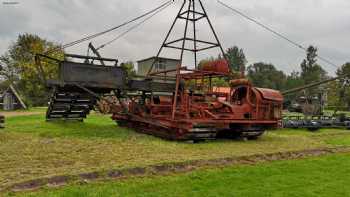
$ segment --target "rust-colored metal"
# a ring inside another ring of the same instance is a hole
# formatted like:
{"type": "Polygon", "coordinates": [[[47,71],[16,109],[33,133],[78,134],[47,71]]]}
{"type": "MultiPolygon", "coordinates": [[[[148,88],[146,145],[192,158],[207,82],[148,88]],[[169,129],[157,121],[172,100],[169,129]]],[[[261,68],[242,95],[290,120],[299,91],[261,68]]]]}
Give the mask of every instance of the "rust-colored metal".
{"type": "Polygon", "coordinates": [[[230,72],[229,65],[225,59],[223,59],[221,60],[211,61],[204,64],[200,69],[204,71],[210,71],[218,73],[229,74],[230,72]]]}
{"type": "MultiPolygon", "coordinates": [[[[226,136],[230,137],[243,135],[249,137],[256,137],[262,134],[267,129],[278,128],[281,123],[283,96],[278,91],[253,87],[249,81],[245,79],[231,80],[231,87],[225,88],[217,88],[212,87],[206,88],[207,84],[204,79],[203,84],[199,84],[200,89],[191,89],[190,85],[177,89],[178,94],[158,95],[154,92],[145,97],[144,95],[134,96],[128,106],[128,112],[115,111],[112,118],[121,124],[120,125],[134,128],[142,132],[173,140],[190,140],[213,139],[222,136],[226,136]],[[176,106],[174,108],[174,100],[177,100],[176,106]]],[[[215,72],[196,70],[195,71],[178,74],[179,81],[185,84],[193,79],[197,79],[199,75],[205,79],[212,77],[223,76],[215,72]]]]}
{"type": "MultiPolygon", "coordinates": [[[[165,39],[156,57],[158,58],[163,48],[168,48],[181,50],[180,57],[181,62],[176,69],[158,72],[152,72],[153,66],[156,62],[157,58],[149,70],[148,77],[156,77],[161,78],[156,82],[162,82],[161,77],[165,77],[170,73],[176,73],[175,88],[166,92],[153,90],[139,89],[139,94],[134,94],[129,96],[128,103],[120,103],[121,106],[128,106],[127,110],[120,111],[121,107],[114,107],[113,116],[112,118],[117,121],[119,125],[137,129],[142,132],[169,139],[176,140],[193,140],[214,139],[221,136],[228,137],[242,137],[255,138],[263,134],[266,129],[272,129],[281,126],[283,96],[278,91],[256,88],[246,79],[238,79],[230,81],[230,87],[212,87],[212,78],[230,78],[232,72],[227,62],[223,48],[203,6],[201,0],[188,0],[183,3],[180,10],[165,39]],[[197,69],[197,52],[209,49],[218,47],[222,53],[224,59],[210,62],[197,69]],[[196,30],[196,22],[202,19],[206,19],[210,27],[215,38],[215,42],[205,41],[197,39],[196,30]],[[181,19],[185,20],[185,30],[183,38],[172,41],[168,40],[176,22],[181,19]],[[193,53],[195,65],[190,69],[183,66],[183,59],[184,51],[189,51],[193,53]],[[194,37],[188,37],[188,28],[190,22],[194,23],[193,27],[194,37]],[[206,44],[208,46],[203,48],[197,47],[196,43],[206,44]],[[189,41],[194,42],[193,50],[187,46],[189,41]],[[181,47],[172,45],[181,42],[181,47]],[[200,9],[196,11],[196,4],[200,9]],[[184,9],[188,3],[187,10],[184,9]]],[[[165,79],[163,83],[168,83],[165,79]]]]}

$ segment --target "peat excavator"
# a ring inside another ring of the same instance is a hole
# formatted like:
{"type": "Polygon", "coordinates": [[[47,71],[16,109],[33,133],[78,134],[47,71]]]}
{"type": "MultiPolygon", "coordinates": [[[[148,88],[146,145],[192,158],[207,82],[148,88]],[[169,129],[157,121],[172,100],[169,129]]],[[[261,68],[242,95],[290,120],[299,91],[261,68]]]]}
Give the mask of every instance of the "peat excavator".
{"type": "MultiPolygon", "coordinates": [[[[112,119],[116,121],[119,126],[131,128],[141,132],[172,140],[200,140],[215,139],[221,137],[242,137],[250,139],[255,139],[263,134],[265,130],[275,129],[282,126],[283,95],[279,91],[255,87],[245,78],[243,72],[239,78],[234,79],[221,44],[201,0],[185,0],[182,5],[147,75],[143,77],[129,78],[124,70],[118,66],[118,59],[103,58],[95,53],[97,57],[67,54],[64,61],[55,60],[59,63],[59,79],[48,81],[48,86],[53,92],[47,113],[46,120],[65,119],[74,119],[83,120],[105,94],[113,94],[119,102],[109,102],[112,114],[112,119]],[[174,70],[155,70],[154,68],[160,55],[164,48],[178,50],[180,54],[180,62],[174,70]],[[221,60],[209,62],[200,68],[197,67],[198,53],[217,47],[223,55],[221,60]],[[201,20],[208,24],[215,41],[207,41],[198,39],[198,33],[197,24],[201,20]],[[174,30],[175,25],[182,19],[185,29],[182,37],[171,41],[170,36],[174,30]],[[216,88],[211,84],[214,78],[225,78],[230,79],[230,87],[224,88],[216,88]],[[183,65],[184,52],[191,52],[194,57],[194,65],[187,67],[183,65]]],[[[45,55],[37,55],[38,59],[51,58],[45,55]]]]}
{"type": "Polygon", "coordinates": [[[175,70],[154,71],[154,66],[157,62],[153,62],[147,77],[156,77],[160,83],[165,83],[168,77],[174,76],[172,87],[168,89],[158,89],[143,83],[144,87],[138,88],[138,95],[128,96],[129,102],[123,110],[115,111],[112,117],[119,125],[133,128],[142,132],[169,139],[180,140],[191,140],[214,139],[218,137],[238,137],[256,138],[264,133],[266,129],[276,128],[280,125],[283,97],[278,91],[273,90],[256,88],[246,79],[234,79],[230,81],[230,87],[225,92],[215,91],[211,81],[215,78],[229,78],[232,72],[228,63],[225,58],[205,64],[202,68],[197,68],[197,53],[214,48],[219,48],[224,58],[226,56],[201,0],[184,1],[156,57],[156,60],[164,48],[168,48],[180,51],[180,63],[175,70]],[[206,41],[197,39],[197,32],[196,25],[201,19],[206,21],[215,39],[214,42],[206,41]],[[180,19],[185,21],[185,29],[183,37],[175,40],[169,40],[170,35],[174,30],[174,26],[180,19]],[[191,69],[182,65],[184,53],[186,51],[194,54],[195,69],[191,69]],[[193,35],[189,35],[191,25],[193,35]]]}

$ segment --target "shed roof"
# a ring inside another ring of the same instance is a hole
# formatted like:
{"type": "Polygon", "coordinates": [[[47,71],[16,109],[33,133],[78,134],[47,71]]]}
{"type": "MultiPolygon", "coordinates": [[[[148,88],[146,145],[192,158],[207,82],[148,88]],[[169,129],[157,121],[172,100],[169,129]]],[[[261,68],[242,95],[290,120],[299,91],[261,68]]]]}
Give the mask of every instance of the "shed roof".
{"type": "MultiPolygon", "coordinates": [[[[162,57],[158,57],[158,59],[163,60],[179,61],[177,62],[181,61],[178,59],[168,58],[162,57]]],[[[146,61],[151,60],[156,58],[156,56],[152,56],[154,57],[151,57],[137,61],[138,63],[146,61]]]]}

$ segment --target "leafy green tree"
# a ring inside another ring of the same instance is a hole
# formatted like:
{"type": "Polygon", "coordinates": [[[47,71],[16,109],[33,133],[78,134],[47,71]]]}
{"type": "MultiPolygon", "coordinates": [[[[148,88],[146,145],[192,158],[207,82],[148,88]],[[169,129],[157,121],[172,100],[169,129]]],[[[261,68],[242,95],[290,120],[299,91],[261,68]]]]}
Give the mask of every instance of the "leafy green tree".
{"type": "Polygon", "coordinates": [[[348,62],[346,63],[339,68],[336,73],[338,77],[339,76],[342,76],[347,75],[350,79],[350,62],[348,62]]]}
{"type": "Polygon", "coordinates": [[[325,70],[319,65],[317,63],[317,48],[310,46],[309,48],[308,46],[306,57],[301,64],[301,78],[304,82],[304,84],[308,84],[313,82],[318,81],[325,79],[327,74],[325,70]]]}
{"type": "Polygon", "coordinates": [[[63,50],[57,50],[61,47],[57,44],[43,39],[36,35],[30,34],[24,34],[18,36],[17,40],[11,45],[6,53],[0,58],[3,65],[0,74],[2,77],[15,83],[20,91],[25,97],[26,102],[31,105],[43,105],[47,103],[48,92],[46,91],[45,84],[47,79],[52,79],[57,78],[58,72],[58,67],[57,63],[51,60],[43,61],[40,65],[35,62],[35,54],[44,54],[50,52],[51,57],[62,60],[64,56],[63,50]]]}
{"type": "Polygon", "coordinates": [[[240,72],[241,71],[245,71],[245,67],[247,63],[246,57],[243,50],[236,46],[234,46],[232,47],[227,49],[225,55],[229,63],[230,67],[232,71],[240,72]]]}
{"type": "Polygon", "coordinates": [[[341,77],[346,76],[338,81],[333,83],[328,92],[329,96],[332,100],[332,104],[340,108],[345,108],[349,109],[350,107],[350,92],[349,88],[350,84],[349,85],[350,73],[350,62],[343,64],[340,69],[338,69],[336,73],[338,77],[341,77]]]}
{"type": "Polygon", "coordinates": [[[213,78],[212,81],[212,85],[216,87],[229,87],[229,81],[225,78],[213,78]]]}
{"type": "Polygon", "coordinates": [[[287,77],[286,84],[284,88],[284,90],[287,90],[303,86],[304,85],[304,81],[301,79],[300,74],[299,72],[294,71],[289,75],[287,77]]]}
{"type": "Polygon", "coordinates": [[[346,104],[341,101],[344,100],[340,98],[340,93],[341,87],[339,82],[338,81],[335,81],[331,82],[326,85],[327,89],[327,108],[331,110],[338,109],[343,109],[347,106],[344,105],[346,104]]]}
{"type": "Polygon", "coordinates": [[[260,62],[249,66],[247,70],[248,73],[248,77],[252,82],[255,86],[263,88],[268,88],[280,90],[284,89],[286,82],[287,77],[286,76],[283,72],[276,69],[274,65],[261,62],[260,62]]]}
{"type": "Polygon", "coordinates": [[[5,81],[10,84],[14,82],[19,80],[19,73],[18,68],[17,68],[14,66],[10,56],[8,53],[3,54],[5,55],[0,56],[0,75],[2,79],[1,80],[5,81]]]}
{"type": "Polygon", "coordinates": [[[119,64],[121,65],[119,66],[124,69],[127,72],[128,76],[128,77],[132,77],[136,75],[136,72],[134,64],[132,61],[128,61],[124,63],[119,64]]]}

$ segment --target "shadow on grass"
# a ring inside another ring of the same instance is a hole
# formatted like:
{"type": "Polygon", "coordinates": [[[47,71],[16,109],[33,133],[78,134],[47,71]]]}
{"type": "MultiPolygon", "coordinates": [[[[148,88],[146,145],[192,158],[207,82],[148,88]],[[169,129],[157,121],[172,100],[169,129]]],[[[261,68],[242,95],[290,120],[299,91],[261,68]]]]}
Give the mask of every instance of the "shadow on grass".
{"type": "MultiPolygon", "coordinates": [[[[111,119],[109,115],[103,116],[105,115],[91,114],[84,122],[76,121],[54,121],[46,122],[44,115],[19,116],[15,117],[10,117],[6,119],[6,125],[5,132],[26,133],[36,135],[40,137],[49,138],[58,137],[67,138],[71,137],[88,139],[93,138],[100,138],[118,140],[126,140],[135,139],[140,140],[140,144],[146,141],[151,141],[155,143],[161,143],[170,144],[167,142],[174,142],[174,144],[190,144],[194,143],[190,141],[178,142],[164,140],[148,135],[138,133],[131,129],[118,127],[117,123],[111,119]]],[[[282,140],[266,134],[256,141],[255,140],[246,142],[241,139],[219,139],[211,141],[198,142],[197,147],[206,146],[209,144],[216,146],[219,144],[231,143],[233,142],[238,143],[253,144],[257,142],[262,142],[274,140],[282,140]]]]}
{"type": "Polygon", "coordinates": [[[121,139],[130,137],[131,135],[135,135],[135,132],[129,129],[122,128],[118,127],[116,123],[111,120],[109,116],[96,115],[92,115],[87,118],[84,122],[74,121],[56,121],[46,122],[44,115],[34,115],[30,116],[26,116],[10,117],[6,120],[6,132],[29,133],[41,136],[42,137],[68,137],[91,138],[95,137],[98,138],[117,138],[121,139]]]}

